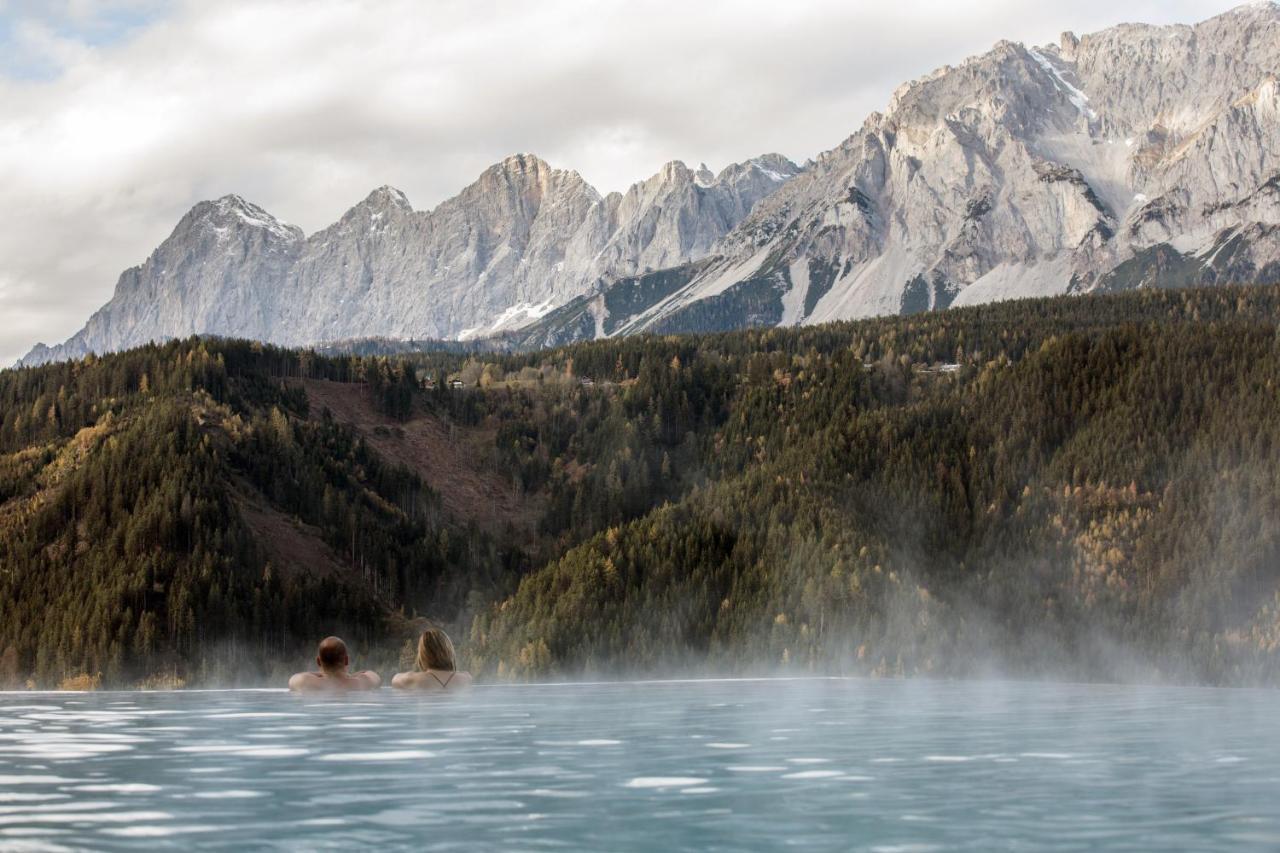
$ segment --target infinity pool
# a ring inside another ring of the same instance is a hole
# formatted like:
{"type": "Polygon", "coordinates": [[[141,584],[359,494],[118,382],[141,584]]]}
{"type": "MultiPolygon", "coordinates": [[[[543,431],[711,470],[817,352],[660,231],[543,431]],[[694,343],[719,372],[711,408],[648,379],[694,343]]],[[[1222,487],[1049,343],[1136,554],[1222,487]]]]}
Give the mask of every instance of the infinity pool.
{"type": "Polygon", "coordinates": [[[1265,691],[851,680],[771,680],[479,687],[466,697],[411,697],[386,690],[354,700],[318,700],[275,691],[0,694],[0,849],[315,848],[675,850],[808,849],[901,851],[1051,848],[1070,850],[1271,849],[1280,848],[1280,694],[1265,691]]]}

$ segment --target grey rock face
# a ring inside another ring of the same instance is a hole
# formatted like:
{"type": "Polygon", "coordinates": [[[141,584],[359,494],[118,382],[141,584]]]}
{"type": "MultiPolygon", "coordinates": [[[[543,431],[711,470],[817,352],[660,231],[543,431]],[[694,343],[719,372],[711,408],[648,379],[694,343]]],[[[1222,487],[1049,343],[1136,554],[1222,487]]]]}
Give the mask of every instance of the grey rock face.
{"type": "Polygon", "coordinates": [[[896,91],[886,112],[870,116],[860,130],[758,206],[713,249],[713,261],[688,286],[621,324],[619,332],[812,322],[923,310],[995,300],[1151,283],[1138,269],[1161,253],[1178,256],[1182,284],[1280,280],[1276,224],[1280,222],[1280,106],[1275,75],[1280,68],[1280,6],[1260,2],[1190,27],[1123,26],[1080,38],[1066,33],[1059,44],[1035,49],[1007,42],[957,67],[945,67],[896,91]],[[1230,265],[1213,252],[1231,244],[1230,265]]]}
{"type": "Polygon", "coordinates": [[[333,225],[309,237],[235,196],[197,205],[144,264],[122,274],[112,300],[92,317],[84,329],[61,346],[36,346],[23,362],[29,364],[117,350],[152,341],[199,333],[247,337],[288,346],[364,337],[470,338],[523,325],[612,279],[701,258],[761,200],[801,170],[783,157],[770,155],[727,168],[718,175],[675,162],[623,194],[602,196],[575,172],[555,169],[536,157],[518,154],[492,166],[458,195],[430,211],[416,212],[402,193],[388,186],[376,190],[333,225]]]}

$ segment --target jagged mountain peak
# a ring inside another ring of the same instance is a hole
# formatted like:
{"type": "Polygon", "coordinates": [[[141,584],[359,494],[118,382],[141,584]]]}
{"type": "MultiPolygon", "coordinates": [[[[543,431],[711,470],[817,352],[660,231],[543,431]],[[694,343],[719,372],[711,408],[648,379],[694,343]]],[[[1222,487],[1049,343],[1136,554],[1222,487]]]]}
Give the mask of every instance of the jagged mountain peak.
{"type": "Polygon", "coordinates": [[[534,154],[521,153],[511,155],[487,168],[473,184],[466,188],[454,199],[444,202],[440,209],[446,208],[456,201],[471,205],[480,199],[506,196],[514,201],[518,197],[521,204],[537,206],[547,197],[584,196],[594,201],[599,199],[599,194],[577,171],[557,168],[534,154]]]}
{"type": "Polygon", "coordinates": [[[200,202],[195,205],[175,230],[175,236],[189,229],[213,229],[225,234],[230,229],[245,227],[264,231],[273,237],[292,242],[304,239],[303,231],[277,218],[261,207],[236,194],[228,194],[214,200],[200,202]]]}
{"type": "Polygon", "coordinates": [[[1208,20],[1216,20],[1225,19],[1280,20],[1280,3],[1273,0],[1254,0],[1256,1],[1239,5],[1208,20]]]}
{"type": "Polygon", "coordinates": [[[628,192],[632,193],[671,187],[683,187],[691,185],[705,189],[710,187],[719,181],[720,177],[711,171],[705,163],[699,163],[696,169],[682,160],[676,159],[663,164],[653,176],[632,186],[628,192]]]}
{"type": "Polygon", "coordinates": [[[1067,61],[1074,62],[1076,58],[1077,53],[1080,43],[1079,37],[1072,31],[1066,31],[1061,34],[1057,47],[1059,54],[1067,61]]]}
{"type": "Polygon", "coordinates": [[[535,154],[522,152],[518,152],[507,156],[491,167],[513,172],[534,172],[551,171],[552,167],[548,162],[535,154]]]}
{"type": "Polygon", "coordinates": [[[380,209],[397,208],[411,212],[413,208],[406,195],[401,190],[389,185],[382,185],[374,190],[363,200],[362,204],[369,208],[380,209]]]}
{"type": "Polygon", "coordinates": [[[404,193],[389,185],[383,185],[370,192],[365,198],[346,211],[336,223],[318,232],[308,239],[303,250],[304,257],[312,257],[325,254],[345,235],[385,236],[388,227],[394,224],[400,226],[418,216],[404,193]]]}
{"type": "MultiPolygon", "coordinates": [[[[772,152],[752,158],[741,165],[757,169],[770,179],[780,184],[799,174],[804,169],[780,153],[772,152]]],[[[736,166],[729,166],[721,174],[721,179],[735,170],[736,166]]]]}
{"type": "Polygon", "coordinates": [[[738,180],[753,171],[780,185],[801,172],[802,168],[781,154],[769,153],[754,157],[740,163],[729,164],[718,173],[712,172],[705,163],[700,163],[696,169],[679,159],[668,161],[649,179],[633,185],[627,192],[634,193],[661,187],[695,185],[705,189],[716,185],[738,180]]]}
{"type": "Polygon", "coordinates": [[[495,180],[546,185],[555,180],[571,184],[588,184],[575,170],[559,169],[537,155],[526,153],[518,153],[508,156],[487,168],[476,183],[482,185],[495,180]]]}
{"type": "Polygon", "coordinates": [[[665,162],[654,177],[666,182],[687,180],[692,178],[695,172],[682,160],[677,159],[665,162]]]}
{"type": "Polygon", "coordinates": [[[267,223],[271,225],[280,221],[260,206],[249,201],[237,194],[227,194],[213,201],[205,203],[219,214],[233,216],[240,218],[251,224],[267,223]]]}
{"type": "Polygon", "coordinates": [[[749,159],[747,163],[755,164],[765,166],[772,168],[783,168],[795,171],[800,169],[801,167],[783,154],[776,152],[768,152],[749,159]]]}

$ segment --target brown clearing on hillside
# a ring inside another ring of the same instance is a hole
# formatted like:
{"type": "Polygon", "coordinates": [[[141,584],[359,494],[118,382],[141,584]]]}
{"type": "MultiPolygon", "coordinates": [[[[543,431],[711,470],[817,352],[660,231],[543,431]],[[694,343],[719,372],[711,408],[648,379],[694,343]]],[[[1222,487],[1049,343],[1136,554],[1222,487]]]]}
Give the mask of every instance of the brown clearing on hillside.
{"type": "MultiPolygon", "coordinates": [[[[264,495],[247,482],[237,479],[232,490],[233,497],[243,520],[256,541],[263,549],[274,571],[284,578],[305,575],[313,577],[328,577],[362,589],[378,602],[382,600],[354,566],[342,558],[324,539],[320,529],[275,509],[264,495]]],[[[386,608],[389,630],[411,635],[418,624],[412,620],[405,620],[397,610],[386,608]]]]}
{"type": "Polygon", "coordinates": [[[493,445],[494,433],[490,428],[454,426],[417,408],[408,422],[396,422],[376,410],[364,385],[311,379],[295,381],[308,395],[311,418],[318,419],[326,407],[337,422],[353,426],[382,457],[416,471],[432,489],[439,493],[446,511],[461,522],[473,522],[488,533],[502,537],[509,523],[525,545],[536,539],[537,522],[544,512],[540,498],[522,494],[485,463],[484,451],[493,445]]]}
{"type": "Polygon", "coordinates": [[[262,545],[273,568],[283,576],[309,575],[315,577],[329,577],[348,581],[357,580],[354,569],[339,558],[324,540],[320,530],[297,519],[288,516],[273,507],[263,495],[246,482],[236,482],[233,494],[243,520],[256,540],[262,545]]]}

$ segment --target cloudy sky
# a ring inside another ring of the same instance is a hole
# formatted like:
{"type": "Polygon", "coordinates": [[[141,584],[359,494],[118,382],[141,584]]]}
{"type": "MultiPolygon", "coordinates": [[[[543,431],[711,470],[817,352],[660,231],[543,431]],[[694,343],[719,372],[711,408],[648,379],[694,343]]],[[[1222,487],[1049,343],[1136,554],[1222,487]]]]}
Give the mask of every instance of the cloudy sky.
{"type": "Polygon", "coordinates": [[[1126,20],[1191,23],[1232,7],[1230,0],[1087,0],[1050,4],[1017,0],[536,0],[0,0],[0,365],[10,364],[36,342],[67,339],[111,295],[118,273],[146,257],[194,202],[236,191],[309,232],[328,224],[377,185],[397,185],[419,209],[435,205],[508,153],[534,152],[559,167],[575,168],[602,191],[624,188],[674,158],[719,167],[769,150],[801,161],[843,140],[904,81],[986,49],[1002,37],[1043,44],[1067,28],[1084,33],[1126,20]]]}

